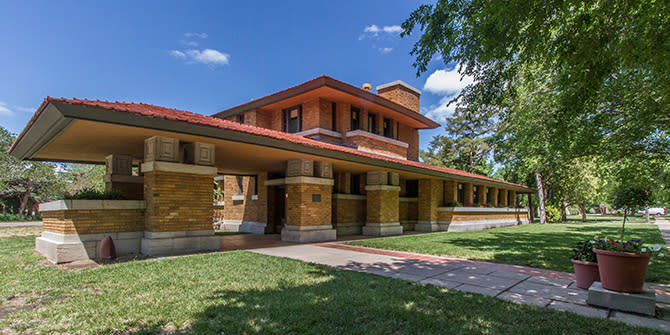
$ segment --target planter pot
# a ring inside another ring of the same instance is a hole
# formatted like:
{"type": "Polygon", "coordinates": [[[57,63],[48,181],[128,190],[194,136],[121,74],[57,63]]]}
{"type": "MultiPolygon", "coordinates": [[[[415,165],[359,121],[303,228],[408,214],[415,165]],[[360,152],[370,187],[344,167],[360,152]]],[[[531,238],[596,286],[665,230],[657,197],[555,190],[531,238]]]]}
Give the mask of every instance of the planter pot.
{"type": "Polygon", "coordinates": [[[642,292],[649,261],[651,254],[640,254],[624,252],[617,252],[593,249],[597,256],[599,272],[601,278],[602,286],[606,289],[614,291],[632,293],[638,293],[642,292]]]}
{"type": "Polygon", "coordinates": [[[574,272],[575,274],[577,287],[584,289],[588,289],[594,281],[600,281],[599,269],[598,268],[598,263],[581,261],[573,259],[572,262],[574,266],[574,272]]]}

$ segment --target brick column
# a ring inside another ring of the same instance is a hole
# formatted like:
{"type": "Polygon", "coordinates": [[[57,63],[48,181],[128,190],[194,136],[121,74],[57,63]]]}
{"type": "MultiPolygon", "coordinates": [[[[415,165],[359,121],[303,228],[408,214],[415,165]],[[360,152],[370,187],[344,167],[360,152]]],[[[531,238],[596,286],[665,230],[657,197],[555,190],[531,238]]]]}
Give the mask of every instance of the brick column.
{"type": "Polygon", "coordinates": [[[446,203],[453,202],[457,201],[458,197],[458,195],[457,182],[452,180],[448,180],[444,182],[445,191],[444,189],[444,202],[446,203]]]}
{"type": "Polygon", "coordinates": [[[498,204],[502,207],[507,207],[509,206],[508,201],[508,190],[502,189],[498,190],[501,192],[502,192],[501,201],[503,202],[500,204],[498,204]]]}
{"type": "Polygon", "coordinates": [[[332,166],[328,165],[327,169],[319,169],[322,163],[317,164],[317,169],[314,169],[314,161],[300,159],[288,161],[287,173],[284,182],[286,189],[286,224],[281,232],[281,239],[285,241],[298,242],[313,242],[336,240],[336,231],[332,225],[332,193],[334,182],[332,178],[332,166]],[[320,170],[324,172],[318,177],[314,177],[314,170],[320,170]]]}
{"type": "Polygon", "coordinates": [[[474,203],[473,194],[473,184],[471,183],[464,183],[464,191],[465,195],[464,200],[464,204],[462,205],[471,205],[474,203]]]}
{"type": "MultiPolygon", "coordinates": [[[[141,242],[141,253],[149,255],[162,255],[214,250],[218,250],[220,246],[219,238],[215,236],[212,226],[213,208],[213,182],[218,170],[213,166],[178,163],[179,140],[160,137],[153,137],[145,140],[145,161],[140,168],[144,174],[144,195],[146,204],[144,237],[141,242]]],[[[214,146],[202,144],[197,155],[196,163],[213,165],[214,146]]]]}
{"type": "Polygon", "coordinates": [[[399,192],[400,190],[398,174],[381,171],[367,172],[366,193],[366,223],[362,230],[364,235],[380,236],[397,235],[401,235],[403,230],[399,220],[399,192]]]}
{"type": "Polygon", "coordinates": [[[439,231],[437,208],[442,202],[441,196],[442,192],[442,181],[433,179],[420,179],[418,187],[418,219],[415,228],[416,231],[427,232],[439,231]]]}
{"type": "Polygon", "coordinates": [[[498,207],[498,199],[499,189],[497,188],[493,188],[492,197],[491,202],[494,207],[498,207]]]}
{"type": "Polygon", "coordinates": [[[488,204],[487,203],[488,191],[488,187],[484,186],[479,186],[479,204],[484,205],[488,204]]]}
{"type": "Polygon", "coordinates": [[[516,191],[512,191],[514,190],[510,191],[510,206],[514,207],[515,205],[516,207],[516,191]]]}

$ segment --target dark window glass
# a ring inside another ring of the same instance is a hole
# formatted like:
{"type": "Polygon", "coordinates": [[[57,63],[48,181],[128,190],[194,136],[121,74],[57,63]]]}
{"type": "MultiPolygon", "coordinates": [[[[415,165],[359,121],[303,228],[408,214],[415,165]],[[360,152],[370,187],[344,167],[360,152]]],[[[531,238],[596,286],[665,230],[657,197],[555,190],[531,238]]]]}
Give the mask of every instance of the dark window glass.
{"type": "Polygon", "coordinates": [[[368,131],[371,133],[377,133],[377,118],[376,114],[369,113],[368,116],[368,131]]]}
{"type": "Polygon", "coordinates": [[[351,109],[351,130],[356,130],[360,129],[360,109],[352,106],[351,109]]]}
{"type": "Polygon", "coordinates": [[[336,112],[337,106],[335,102],[331,103],[332,125],[332,129],[333,131],[337,131],[337,114],[336,112]]]}
{"type": "Polygon", "coordinates": [[[284,116],[284,131],[290,133],[295,133],[301,131],[302,121],[302,111],[301,106],[297,106],[283,110],[284,116]]]}
{"type": "Polygon", "coordinates": [[[502,196],[503,192],[506,192],[503,190],[499,190],[498,193],[497,200],[498,206],[504,206],[506,205],[502,203],[502,196]]]}
{"type": "Polygon", "coordinates": [[[238,117],[238,122],[242,124],[244,124],[245,120],[244,114],[239,114],[238,117]]]}
{"type": "Polygon", "coordinates": [[[392,120],[388,118],[384,118],[383,121],[383,136],[390,138],[394,138],[394,134],[393,127],[394,123],[393,120],[392,120]]]}
{"type": "Polygon", "coordinates": [[[321,194],[312,194],[312,202],[321,202],[321,194]]]}
{"type": "Polygon", "coordinates": [[[406,196],[409,197],[418,197],[418,180],[406,180],[406,196]]]}
{"type": "Polygon", "coordinates": [[[241,176],[237,176],[236,179],[238,188],[237,193],[239,195],[243,194],[243,177],[241,176]]]}
{"type": "Polygon", "coordinates": [[[350,193],[353,194],[360,194],[360,175],[353,174],[351,175],[350,186],[350,193]]]}
{"type": "Polygon", "coordinates": [[[462,204],[464,204],[465,198],[465,191],[464,186],[462,183],[458,183],[457,188],[458,186],[457,197],[457,201],[462,204]]]}

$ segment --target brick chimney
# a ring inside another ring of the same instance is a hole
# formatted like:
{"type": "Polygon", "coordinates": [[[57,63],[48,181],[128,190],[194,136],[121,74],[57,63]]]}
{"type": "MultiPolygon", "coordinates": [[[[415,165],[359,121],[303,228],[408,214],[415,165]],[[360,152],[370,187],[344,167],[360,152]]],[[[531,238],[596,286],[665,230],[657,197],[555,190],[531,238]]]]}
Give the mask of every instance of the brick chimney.
{"type": "Polygon", "coordinates": [[[378,95],[383,97],[418,113],[420,113],[420,99],[421,91],[400,80],[377,86],[376,89],[378,95]]]}

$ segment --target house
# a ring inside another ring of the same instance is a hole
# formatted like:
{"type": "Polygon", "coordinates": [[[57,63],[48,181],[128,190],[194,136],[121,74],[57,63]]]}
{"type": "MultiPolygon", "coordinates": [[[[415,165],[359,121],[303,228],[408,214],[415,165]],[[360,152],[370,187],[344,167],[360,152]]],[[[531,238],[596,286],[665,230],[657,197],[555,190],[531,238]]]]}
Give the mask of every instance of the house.
{"type": "Polygon", "coordinates": [[[458,170],[427,165],[418,161],[419,130],[439,127],[437,123],[420,114],[420,91],[401,81],[378,86],[375,94],[368,83],[359,88],[323,75],[293,87],[208,116],[153,105],[46,97],[9,152],[20,159],[106,164],[105,187],[122,191],[129,200],[62,200],[41,205],[44,231],[36,242],[36,249],[55,263],[97,257],[98,242],[107,234],[113,237],[118,253],[138,253],[160,255],[220,249],[220,241],[211,227],[216,220],[227,230],[266,234],[281,234],[281,240],[297,242],[331,241],[342,235],[359,234],[377,236],[397,235],[407,231],[464,231],[527,223],[527,209],[516,208],[518,195],[533,191],[528,187],[458,170]]]}

